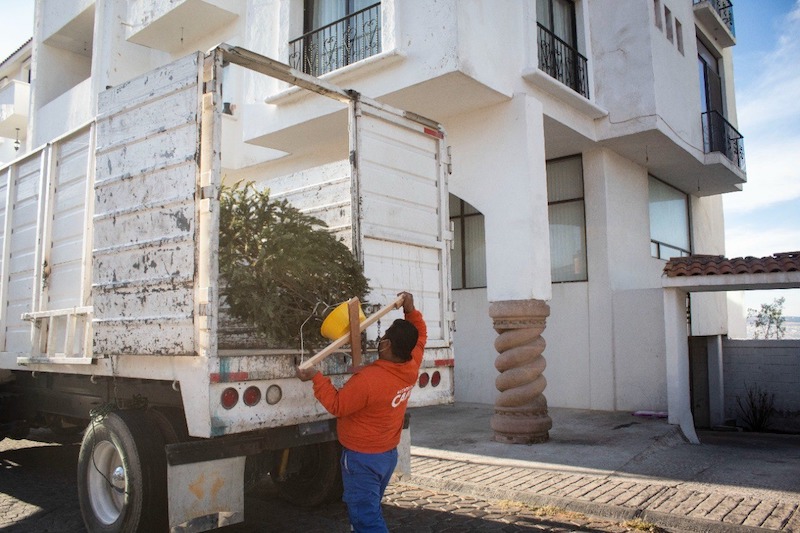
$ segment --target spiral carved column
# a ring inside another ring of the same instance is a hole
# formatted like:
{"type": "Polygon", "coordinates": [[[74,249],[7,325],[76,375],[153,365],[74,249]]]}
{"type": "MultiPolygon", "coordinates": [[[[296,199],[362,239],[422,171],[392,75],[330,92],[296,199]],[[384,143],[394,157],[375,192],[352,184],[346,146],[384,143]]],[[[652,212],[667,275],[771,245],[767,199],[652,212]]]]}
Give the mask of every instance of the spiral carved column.
{"type": "Polygon", "coordinates": [[[547,402],[543,392],[546,386],[546,380],[542,374],[547,364],[542,354],[546,343],[541,336],[550,312],[549,305],[542,300],[496,301],[490,305],[489,314],[493,321],[493,326],[499,335],[495,342],[495,349],[499,352],[494,364],[500,374],[496,379],[496,387],[501,392],[495,402],[495,412],[491,420],[491,426],[495,433],[494,440],[505,443],[520,444],[542,443],[548,440],[552,421],[547,412],[547,402]]]}

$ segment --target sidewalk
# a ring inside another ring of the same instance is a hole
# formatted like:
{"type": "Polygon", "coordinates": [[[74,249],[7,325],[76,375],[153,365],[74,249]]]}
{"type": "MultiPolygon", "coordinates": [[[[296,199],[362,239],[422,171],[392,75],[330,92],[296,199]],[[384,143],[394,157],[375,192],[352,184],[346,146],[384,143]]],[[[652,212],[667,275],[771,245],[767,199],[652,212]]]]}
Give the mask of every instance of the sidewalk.
{"type": "Polygon", "coordinates": [[[800,435],[785,435],[698,431],[701,445],[688,444],[678,428],[661,419],[635,417],[629,413],[550,408],[553,425],[548,443],[531,445],[510,445],[493,442],[489,422],[493,411],[491,406],[462,403],[411,409],[412,460],[409,482],[423,487],[502,500],[512,500],[539,506],[551,505],[591,515],[622,520],[639,518],[663,527],[685,531],[769,531],[800,532],[800,435]]]}

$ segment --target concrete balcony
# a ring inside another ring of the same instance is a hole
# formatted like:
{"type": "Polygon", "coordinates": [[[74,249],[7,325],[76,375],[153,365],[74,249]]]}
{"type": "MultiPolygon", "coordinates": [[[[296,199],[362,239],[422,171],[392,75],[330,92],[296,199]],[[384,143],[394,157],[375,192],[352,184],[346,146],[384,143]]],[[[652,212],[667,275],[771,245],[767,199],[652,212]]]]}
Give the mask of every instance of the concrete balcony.
{"type": "Polygon", "coordinates": [[[126,37],[128,41],[151,48],[169,52],[175,52],[181,49],[184,44],[194,42],[209,34],[213,33],[236,20],[244,8],[244,0],[134,0],[128,4],[126,37]]]}
{"type": "Polygon", "coordinates": [[[33,137],[32,147],[37,147],[68,132],[93,119],[94,105],[88,104],[94,100],[91,93],[91,79],[86,79],[40,108],[34,116],[33,137]]]}
{"type": "Polygon", "coordinates": [[[601,141],[601,143],[627,158],[644,166],[660,179],[688,194],[701,197],[732,192],[741,191],[746,179],[746,174],[743,167],[743,153],[741,158],[727,154],[725,150],[704,146],[702,139],[697,145],[691,144],[676,134],[661,118],[641,118],[639,131],[601,141]]]}
{"type": "Polygon", "coordinates": [[[16,138],[18,128],[24,133],[26,131],[29,112],[30,90],[30,84],[23,82],[14,80],[0,89],[0,137],[12,138],[16,138]]]}
{"type": "Polygon", "coordinates": [[[93,45],[95,6],[95,0],[76,0],[69,2],[47,2],[46,7],[46,16],[42,17],[42,41],[49,46],[70,51],[83,56],[91,57],[93,45]]]}
{"type": "Polygon", "coordinates": [[[733,14],[733,5],[731,0],[694,0],[694,9],[695,17],[700,24],[709,32],[710,36],[718,43],[721,48],[726,48],[736,44],[735,35],[735,30],[733,14]]]}

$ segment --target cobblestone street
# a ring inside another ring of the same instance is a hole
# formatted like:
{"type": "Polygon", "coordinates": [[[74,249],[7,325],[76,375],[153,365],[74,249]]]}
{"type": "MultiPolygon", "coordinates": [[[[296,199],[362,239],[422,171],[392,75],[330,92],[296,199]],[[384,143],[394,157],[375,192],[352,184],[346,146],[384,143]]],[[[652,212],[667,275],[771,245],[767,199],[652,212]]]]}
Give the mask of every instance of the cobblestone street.
{"type": "MultiPolygon", "coordinates": [[[[439,492],[401,483],[394,483],[388,487],[383,508],[389,530],[394,533],[458,533],[543,531],[550,532],[599,532],[620,533],[632,530],[621,523],[553,509],[531,507],[517,502],[488,500],[462,495],[439,492]]],[[[248,498],[248,523],[222,528],[227,533],[247,533],[261,531],[278,531],[312,533],[345,533],[350,531],[343,503],[332,504],[311,510],[290,506],[274,497],[267,488],[266,494],[248,498]]]]}
{"type": "MultiPolygon", "coordinates": [[[[79,509],[75,484],[78,448],[77,438],[69,438],[57,443],[48,431],[33,431],[30,440],[3,440],[0,444],[0,530],[6,533],[46,532],[51,533],[76,533],[84,531],[79,509]]],[[[562,532],[575,531],[624,532],[630,529],[619,523],[551,509],[541,510],[516,502],[488,500],[426,489],[401,483],[394,483],[388,488],[384,504],[384,513],[391,532],[493,532],[541,531],[562,532]]],[[[310,510],[289,505],[276,498],[270,484],[264,483],[246,498],[246,523],[220,529],[228,533],[272,531],[312,533],[349,532],[344,504],[337,503],[310,510]]]]}

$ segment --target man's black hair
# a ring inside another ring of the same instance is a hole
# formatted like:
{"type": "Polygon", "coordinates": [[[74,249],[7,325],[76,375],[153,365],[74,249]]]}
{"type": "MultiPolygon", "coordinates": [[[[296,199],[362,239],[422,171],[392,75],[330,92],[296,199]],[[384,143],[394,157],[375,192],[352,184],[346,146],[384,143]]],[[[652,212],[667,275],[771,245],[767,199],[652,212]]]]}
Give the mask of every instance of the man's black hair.
{"type": "Polygon", "coordinates": [[[393,354],[397,357],[405,362],[411,360],[411,352],[417,343],[419,334],[415,326],[410,322],[404,319],[396,319],[387,330],[384,337],[390,340],[393,354]]]}

